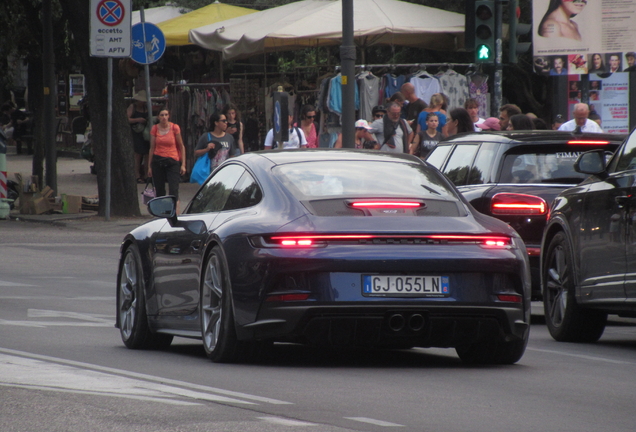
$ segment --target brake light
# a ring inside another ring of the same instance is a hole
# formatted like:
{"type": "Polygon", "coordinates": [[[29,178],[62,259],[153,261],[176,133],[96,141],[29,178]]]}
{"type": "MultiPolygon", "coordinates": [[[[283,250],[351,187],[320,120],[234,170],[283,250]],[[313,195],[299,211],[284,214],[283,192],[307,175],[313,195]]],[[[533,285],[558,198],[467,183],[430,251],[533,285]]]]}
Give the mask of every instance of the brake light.
{"type": "Polygon", "coordinates": [[[498,193],[493,196],[491,203],[491,212],[495,215],[546,215],[548,208],[546,201],[539,197],[531,195],[508,193],[498,193]]]}
{"type": "Polygon", "coordinates": [[[503,302],[520,303],[522,302],[522,298],[520,295],[516,294],[497,294],[497,298],[498,300],[503,302]]]}
{"type": "Polygon", "coordinates": [[[597,140],[571,140],[567,142],[567,144],[572,145],[609,145],[610,143],[609,141],[597,140]]]}
{"type": "Polygon", "coordinates": [[[355,208],[414,208],[421,207],[422,203],[418,202],[396,201],[361,201],[359,202],[350,202],[349,205],[355,208]]]}
{"type": "Polygon", "coordinates": [[[325,247],[329,244],[337,243],[358,244],[410,244],[415,245],[420,244],[471,244],[489,248],[500,248],[509,247],[512,243],[511,238],[504,235],[486,235],[442,234],[416,235],[381,235],[359,234],[317,234],[315,235],[277,235],[269,237],[256,237],[251,239],[257,247],[275,247],[302,248],[325,247]]]}
{"type": "Polygon", "coordinates": [[[449,243],[460,243],[464,244],[469,243],[476,243],[482,246],[498,248],[505,247],[511,245],[511,238],[504,236],[491,236],[469,235],[430,235],[429,238],[443,241],[449,243]]]}
{"type": "Polygon", "coordinates": [[[303,301],[308,299],[311,293],[290,293],[288,294],[276,294],[270,295],[266,298],[266,302],[270,302],[299,301],[303,301]]]}

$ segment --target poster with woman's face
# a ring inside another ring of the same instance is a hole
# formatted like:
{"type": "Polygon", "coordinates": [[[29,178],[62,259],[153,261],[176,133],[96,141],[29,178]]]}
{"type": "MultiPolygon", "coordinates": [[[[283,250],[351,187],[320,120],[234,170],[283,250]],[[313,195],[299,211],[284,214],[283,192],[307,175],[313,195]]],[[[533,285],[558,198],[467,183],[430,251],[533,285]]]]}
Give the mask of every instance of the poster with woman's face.
{"type": "Polygon", "coordinates": [[[591,52],[601,51],[602,27],[601,28],[602,0],[561,0],[533,0],[533,34],[534,56],[562,55],[575,53],[584,56],[591,52]]]}

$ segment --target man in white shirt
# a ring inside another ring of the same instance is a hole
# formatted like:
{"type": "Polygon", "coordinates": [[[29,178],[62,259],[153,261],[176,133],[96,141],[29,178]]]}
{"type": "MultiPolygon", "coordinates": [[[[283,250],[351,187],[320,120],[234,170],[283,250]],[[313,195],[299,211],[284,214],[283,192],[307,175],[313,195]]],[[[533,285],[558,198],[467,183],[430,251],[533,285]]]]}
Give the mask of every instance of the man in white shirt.
{"type": "Polygon", "coordinates": [[[602,128],[595,122],[588,119],[590,111],[588,105],[584,103],[579,103],[575,105],[573,113],[574,119],[564,123],[560,126],[558,130],[565,131],[573,131],[577,133],[590,132],[599,133],[603,132],[602,128]]]}
{"type": "MultiPolygon", "coordinates": [[[[296,127],[293,126],[293,116],[289,114],[289,136],[288,141],[283,142],[282,149],[290,149],[307,148],[307,143],[306,138],[302,128],[296,127]]],[[[273,128],[268,131],[264,144],[264,149],[269,150],[273,148],[276,149],[279,145],[274,140],[274,130],[273,128]]]]}

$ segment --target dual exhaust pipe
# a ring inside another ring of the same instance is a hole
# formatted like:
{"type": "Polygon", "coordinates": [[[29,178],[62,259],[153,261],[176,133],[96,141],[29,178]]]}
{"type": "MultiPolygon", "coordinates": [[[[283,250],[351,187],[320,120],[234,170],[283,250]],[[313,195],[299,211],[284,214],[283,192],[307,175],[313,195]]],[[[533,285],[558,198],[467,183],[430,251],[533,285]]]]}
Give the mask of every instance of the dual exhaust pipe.
{"type": "Polygon", "coordinates": [[[402,314],[397,313],[392,315],[388,319],[388,325],[391,330],[395,332],[398,332],[404,329],[405,327],[412,331],[416,332],[422,330],[425,324],[425,318],[421,314],[417,313],[406,316],[402,314]]]}

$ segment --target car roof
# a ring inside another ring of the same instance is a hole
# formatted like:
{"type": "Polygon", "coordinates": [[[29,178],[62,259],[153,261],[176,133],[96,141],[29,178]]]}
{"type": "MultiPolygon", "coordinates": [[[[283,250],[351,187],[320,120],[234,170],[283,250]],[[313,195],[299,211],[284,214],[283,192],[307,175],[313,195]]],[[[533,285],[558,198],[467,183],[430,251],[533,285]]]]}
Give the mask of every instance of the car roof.
{"type": "Polygon", "coordinates": [[[402,153],[396,153],[380,152],[376,150],[336,149],[312,149],[274,150],[262,151],[251,153],[266,158],[276,165],[301,162],[322,161],[335,161],[358,160],[409,163],[421,163],[420,159],[414,156],[402,153]]]}
{"type": "Polygon", "coordinates": [[[493,131],[471,132],[459,134],[442,140],[439,144],[450,144],[473,143],[477,140],[483,142],[489,142],[524,145],[535,144],[564,143],[572,139],[583,140],[593,140],[608,141],[613,144],[619,145],[627,136],[623,134],[593,133],[577,133],[566,131],[538,130],[527,130],[525,131],[493,131]]]}

